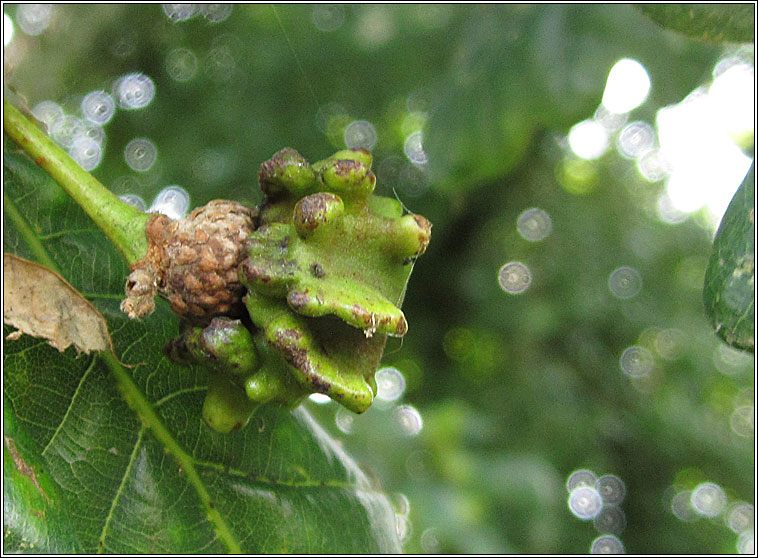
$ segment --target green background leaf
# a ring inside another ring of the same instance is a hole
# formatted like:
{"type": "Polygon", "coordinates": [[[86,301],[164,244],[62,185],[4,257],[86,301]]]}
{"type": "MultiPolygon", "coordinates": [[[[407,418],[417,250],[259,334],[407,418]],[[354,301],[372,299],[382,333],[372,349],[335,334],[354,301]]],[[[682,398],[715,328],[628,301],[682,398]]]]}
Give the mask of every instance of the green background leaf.
{"type": "Polygon", "coordinates": [[[73,349],[60,353],[39,339],[26,336],[5,343],[4,376],[5,427],[5,550],[10,551],[54,552],[177,553],[194,554],[235,550],[250,553],[314,553],[399,552],[394,513],[387,499],[302,407],[293,413],[265,406],[241,433],[223,436],[208,429],[199,417],[207,381],[206,369],[177,367],[162,356],[162,345],[177,332],[177,320],[162,301],[156,313],[142,322],[131,322],[118,310],[127,269],[118,254],[82,212],[31,161],[11,151],[5,151],[5,251],[52,265],[105,315],[119,362],[105,354],[77,355],[73,349]]]}
{"type": "Polygon", "coordinates": [[[753,164],[733,198],[722,220],[714,241],[713,251],[706,272],[704,288],[704,297],[707,313],[718,335],[732,346],[754,352],[755,301],[755,199],[754,195],[755,175],[753,164]]]}
{"type": "Polygon", "coordinates": [[[737,42],[745,42],[754,41],[755,4],[751,3],[736,4],[730,3],[709,3],[707,4],[646,4],[637,6],[644,14],[663,26],[695,38],[716,42],[730,41],[737,42]]]}

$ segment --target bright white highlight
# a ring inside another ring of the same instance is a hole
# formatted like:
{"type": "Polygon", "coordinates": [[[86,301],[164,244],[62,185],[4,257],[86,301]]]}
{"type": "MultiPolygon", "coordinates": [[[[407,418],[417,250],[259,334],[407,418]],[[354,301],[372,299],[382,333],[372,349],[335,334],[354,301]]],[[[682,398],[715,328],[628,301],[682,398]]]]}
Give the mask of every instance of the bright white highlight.
{"type": "Polygon", "coordinates": [[[155,94],[155,86],[152,80],[146,75],[139,73],[134,73],[119,78],[114,87],[115,94],[118,99],[119,107],[127,110],[144,108],[152,101],[155,94]]]}
{"type": "Polygon", "coordinates": [[[691,492],[691,505],[698,514],[708,518],[713,518],[722,514],[726,508],[727,502],[727,496],[723,489],[719,486],[713,483],[701,483],[691,492]]]}
{"type": "Polygon", "coordinates": [[[569,132],[568,137],[569,145],[571,149],[578,157],[588,160],[597,159],[605,153],[608,147],[609,137],[607,129],[601,124],[594,120],[585,120],[573,126],[569,132]]]}
{"type": "Polygon", "coordinates": [[[393,413],[393,418],[403,434],[410,437],[416,435],[422,430],[423,422],[420,413],[413,407],[409,405],[403,405],[396,408],[393,413]]]}
{"type": "Polygon", "coordinates": [[[377,386],[377,390],[376,399],[389,402],[395,401],[401,397],[405,390],[406,384],[404,376],[400,371],[393,367],[386,367],[377,371],[375,375],[375,379],[377,386]]]}
{"type": "Polygon", "coordinates": [[[14,27],[12,19],[6,14],[4,14],[4,26],[3,28],[4,46],[8,46],[12,40],[14,31],[14,27]]]}
{"type": "Polygon", "coordinates": [[[647,98],[651,85],[650,78],[647,71],[642,64],[632,59],[620,59],[611,69],[606,84],[602,100],[603,106],[612,113],[621,114],[629,112],[642,104],[647,98]]]}
{"type": "Polygon", "coordinates": [[[148,211],[161,213],[172,219],[182,219],[188,210],[190,201],[188,192],[180,186],[173,185],[165,188],[159,192],[148,211]]]}
{"type": "MultiPolygon", "coordinates": [[[[697,211],[704,206],[708,209],[714,228],[721,219],[731,198],[749,169],[751,161],[732,140],[730,126],[740,127],[744,125],[734,123],[749,116],[751,121],[755,112],[747,109],[744,102],[738,100],[736,91],[727,93],[726,86],[732,87],[742,83],[741,78],[730,85],[718,79],[730,80],[729,71],[715,81],[709,93],[701,87],[680,103],[659,110],[656,120],[662,157],[666,160],[670,172],[667,182],[667,194],[674,208],[686,213],[697,211]],[[732,116],[724,117],[726,110],[732,116]],[[738,112],[742,117],[734,116],[738,112]]],[[[754,90],[752,85],[747,91],[752,101],[754,90]]]]}
{"type": "Polygon", "coordinates": [[[317,404],[326,404],[332,401],[328,395],[320,393],[313,393],[309,396],[309,400],[317,404]]]}
{"type": "Polygon", "coordinates": [[[580,519],[587,520],[592,519],[599,514],[603,506],[603,501],[601,496],[595,488],[586,486],[580,486],[572,491],[569,496],[568,505],[571,512],[580,519]]]}
{"type": "Polygon", "coordinates": [[[714,80],[708,91],[708,95],[714,106],[714,111],[719,114],[721,124],[729,135],[736,136],[754,133],[755,111],[755,82],[754,67],[738,59],[727,59],[720,62],[714,70],[714,80]]]}

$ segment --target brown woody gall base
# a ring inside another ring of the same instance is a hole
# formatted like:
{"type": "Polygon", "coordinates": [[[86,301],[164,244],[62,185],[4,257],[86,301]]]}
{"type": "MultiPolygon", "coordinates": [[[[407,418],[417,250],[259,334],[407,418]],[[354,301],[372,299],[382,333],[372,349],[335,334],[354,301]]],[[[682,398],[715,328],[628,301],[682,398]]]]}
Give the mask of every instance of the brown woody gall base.
{"type": "Polygon", "coordinates": [[[238,278],[237,267],[247,256],[244,248],[246,239],[253,231],[256,211],[233,201],[215,200],[204,206],[196,209],[183,219],[175,221],[157,213],[149,221],[146,231],[149,246],[147,256],[135,265],[127,281],[127,297],[120,307],[132,318],[139,318],[154,311],[154,296],[157,294],[169,301],[173,310],[181,320],[193,325],[207,325],[214,316],[223,315],[237,317],[243,314],[241,299],[245,291],[238,278]]]}

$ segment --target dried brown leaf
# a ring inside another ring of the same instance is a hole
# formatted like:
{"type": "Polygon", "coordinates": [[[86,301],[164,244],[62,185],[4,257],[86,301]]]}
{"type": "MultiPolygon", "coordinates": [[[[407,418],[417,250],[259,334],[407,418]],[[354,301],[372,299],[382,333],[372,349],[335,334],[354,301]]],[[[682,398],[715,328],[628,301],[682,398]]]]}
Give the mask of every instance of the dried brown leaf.
{"type": "Polygon", "coordinates": [[[112,350],[112,344],[104,317],[88,300],[57,273],[34,262],[6,253],[4,257],[3,287],[4,303],[3,311],[5,323],[19,329],[9,335],[6,339],[17,339],[22,333],[47,339],[50,344],[61,352],[73,344],[78,352],[112,350]]]}

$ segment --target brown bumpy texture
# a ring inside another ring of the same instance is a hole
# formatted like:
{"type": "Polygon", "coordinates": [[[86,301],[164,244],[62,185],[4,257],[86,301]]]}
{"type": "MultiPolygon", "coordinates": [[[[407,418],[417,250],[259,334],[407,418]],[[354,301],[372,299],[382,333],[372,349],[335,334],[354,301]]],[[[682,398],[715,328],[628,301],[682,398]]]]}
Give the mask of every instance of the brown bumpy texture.
{"type": "Polygon", "coordinates": [[[143,260],[134,265],[127,281],[126,291],[127,297],[120,307],[132,318],[139,318],[154,310],[154,296],[158,294],[169,301],[174,312],[184,321],[192,325],[205,326],[215,316],[223,315],[235,317],[241,316],[244,310],[241,301],[245,289],[238,280],[237,267],[246,258],[245,241],[255,229],[254,220],[257,212],[236,202],[224,200],[214,200],[207,205],[196,209],[182,220],[173,220],[163,215],[155,214],[145,229],[149,244],[148,254],[143,260]]]}

